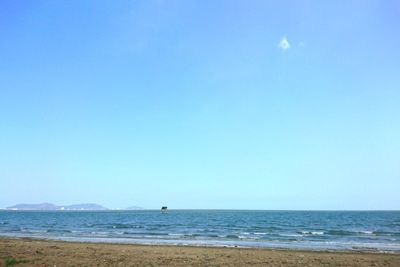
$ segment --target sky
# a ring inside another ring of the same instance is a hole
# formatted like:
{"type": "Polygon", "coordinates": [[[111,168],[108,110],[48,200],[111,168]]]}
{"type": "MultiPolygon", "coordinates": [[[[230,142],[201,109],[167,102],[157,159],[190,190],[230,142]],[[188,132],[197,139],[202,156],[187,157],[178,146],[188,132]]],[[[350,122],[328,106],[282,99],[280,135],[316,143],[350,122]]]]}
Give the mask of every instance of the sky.
{"type": "Polygon", "coordinates": [[[197,209],[400,209],[400,3],[394,0],[378,1],[225,1],[221,0],[141,1],[27,1],[0,1],[0,208],[21,203],[51,202],[57,204],[98,203],[110,208],[123,208],[134,205],[152,209],[166,205],[170,208],[197,209]]]}

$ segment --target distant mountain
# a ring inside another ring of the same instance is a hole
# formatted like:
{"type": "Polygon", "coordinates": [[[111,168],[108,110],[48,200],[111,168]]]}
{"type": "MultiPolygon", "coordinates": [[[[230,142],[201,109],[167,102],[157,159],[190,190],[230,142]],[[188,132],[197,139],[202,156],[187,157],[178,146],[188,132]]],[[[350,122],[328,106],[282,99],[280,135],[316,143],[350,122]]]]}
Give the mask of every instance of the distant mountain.
{"type": "Polygon", "coordinates": [[[12,206],[6,208],[6,209],[13,210],[106,210],[108,209],[98,204],[90,203],[80,204],[59,206],[49,203],[41,203],[39,204],[19,204],[12,206]]]}
{"type": "Polygon", "coordinates": [[[143,207],[137,206],[132,206],[125,209],[126,210],[143,210],[143,207]]]}

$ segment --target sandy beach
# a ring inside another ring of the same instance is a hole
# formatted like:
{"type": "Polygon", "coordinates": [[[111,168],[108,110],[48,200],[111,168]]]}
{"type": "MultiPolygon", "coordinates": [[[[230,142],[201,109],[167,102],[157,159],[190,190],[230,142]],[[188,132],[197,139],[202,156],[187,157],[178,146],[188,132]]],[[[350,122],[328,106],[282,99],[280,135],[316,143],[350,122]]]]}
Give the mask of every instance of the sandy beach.
{"type": "Polygon", "coordinates": [[[250,248],[227,248],[205,247],[173,246],[142,245],[120,244],[88,243],[53,241],[44,240],[0,238],[0,266],[400,266],[400,254],[390,254],[374,252],[330,252],[262,249],[250,248]]]}

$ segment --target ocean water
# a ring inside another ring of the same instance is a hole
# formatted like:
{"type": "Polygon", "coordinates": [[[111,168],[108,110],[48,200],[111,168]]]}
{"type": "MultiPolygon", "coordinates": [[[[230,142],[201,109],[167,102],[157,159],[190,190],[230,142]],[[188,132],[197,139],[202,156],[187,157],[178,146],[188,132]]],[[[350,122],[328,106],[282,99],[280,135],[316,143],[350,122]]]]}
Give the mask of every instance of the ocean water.
{"type": "Polygon", "coordinates": [[[192,245],[258,247],[325,250],[371,250],[393,252],[400,252],[400,211],[248,211],[216,210],[171,210],[163,214],[158,211],[146,211],[46,211],[42,212],[24,211],[0,211],[0,236],[11,237],[29,237],[73,241],[154,244],[169,244],[192,245]]]}

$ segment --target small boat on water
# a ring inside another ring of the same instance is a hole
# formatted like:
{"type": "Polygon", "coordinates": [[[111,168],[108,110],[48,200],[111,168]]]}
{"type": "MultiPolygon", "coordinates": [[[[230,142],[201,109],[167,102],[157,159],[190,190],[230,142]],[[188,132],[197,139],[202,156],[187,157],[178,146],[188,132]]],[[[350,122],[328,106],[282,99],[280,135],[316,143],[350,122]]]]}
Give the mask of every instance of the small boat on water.
{"type": "Polygon", "coordinates": [[[161,209],[161,213],[166,213],[167,211],[167,206],[162,206],[161,209]]]}

